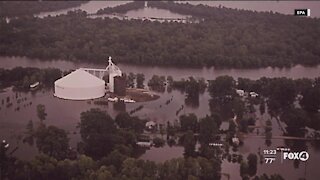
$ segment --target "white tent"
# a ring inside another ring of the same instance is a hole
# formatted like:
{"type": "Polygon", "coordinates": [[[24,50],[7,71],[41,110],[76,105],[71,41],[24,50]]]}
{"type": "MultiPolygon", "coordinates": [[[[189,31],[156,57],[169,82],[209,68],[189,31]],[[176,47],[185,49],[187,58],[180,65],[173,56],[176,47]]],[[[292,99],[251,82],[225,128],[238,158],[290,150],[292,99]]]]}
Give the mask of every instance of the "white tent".
{"type": "Polygon", "coordinates": [[[55,81],[55,91],[54,95],[57,97],[65,99],[77,100],[81,100],[92,99],[101,97],[105,95],[105,81],[81,69],[77,69],[77,70],[73,72],[62,78],[55,81]]]}

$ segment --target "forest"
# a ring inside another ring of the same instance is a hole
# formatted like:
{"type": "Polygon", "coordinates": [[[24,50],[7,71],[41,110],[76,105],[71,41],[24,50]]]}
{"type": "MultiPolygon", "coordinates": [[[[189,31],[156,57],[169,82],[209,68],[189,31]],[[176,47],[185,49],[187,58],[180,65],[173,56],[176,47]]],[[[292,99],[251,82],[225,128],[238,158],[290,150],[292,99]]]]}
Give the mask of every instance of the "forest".
{"type": "Polygon", "coordinates": [[[1,1],[0,4],[0,17],[16,17],[36,14],[41,12],[54,11],[73,7],[78,6],[82,4],[88,2],[86,1],[56,1],[53,0],[49,1],[1,1]]]}
{"type": "Polygon", "coordinates": [[[114,7],[109,7],[102,9],[98,10],[97,12],[98,16],[100,14],[104,14],[121,13],[125,13],[131,10],[135,10],[137,9],[144,8],[144,1],[133,1],[135,2],[130,2],[125,4],[114,7]]]}
{"type": "MultiPolygon", "coordinates": [[[[199,18],[206,17],[199,23],[187,23],[167,22],[163,23],[138,20],[124,20],[103,18],[88,18],[86,12],[77,11],[55,17],[47,17],[42,19],[29,16],[13,19],[8,24],[3,18],[0,23],[0,56],[24,56],[46,60],[51,59],[61,59],[73,61],[102,62],[109,56],[113,56],[118,63],[128,63],[146,65],[181,66],[197,67],[210,66],[229,68],[254,68],[271,66],[272,67],[289,67],[299,64],[310,66],[320,64],[320,42],[319,38],[320,30],[319,24],[320,20],[315,18],[303,18],[269,12],[257,12],[231,9],[222,7],[210,7],[201,5],[195,6],[187,4],[176,4],[168,3],[165,8],[170,7],[171,11],[189,14],[199,18]]],[[[161,6],[154,2],[148,2],[153,6],[161,6]]]]}
{"type": "Polygon", "coordinates": [[[69,72],[63,72],[58,69],[52,68],[41,69],[37,68],[27,68],[17,67],[10,70],[0,68],[0,90],[10,86],[13,86],[15,90],[21,91],[25,91],[30,89],[30,85],[34,83],[39,82],[40,83],[42,87],[48,88],[52,88],[53,86],[54,81],[60,78],[63,74],[63,73],[67,74],[69,72]]]}

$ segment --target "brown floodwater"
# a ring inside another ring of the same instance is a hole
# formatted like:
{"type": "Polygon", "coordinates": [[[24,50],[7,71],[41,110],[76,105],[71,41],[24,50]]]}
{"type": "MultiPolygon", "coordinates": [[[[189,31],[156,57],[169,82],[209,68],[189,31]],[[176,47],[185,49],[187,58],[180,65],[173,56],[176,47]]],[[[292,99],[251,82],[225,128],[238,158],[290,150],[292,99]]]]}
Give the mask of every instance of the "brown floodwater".
{"type": "MultiPolygon", "coordinates": [[[[195,113],[198,117],[202,117],[210,113],[208,101],[210,97],[208,93],[201,94],[199,98],[199,104],[185,105],[185,95],[179,91],[175,90],[168,92],[158,93],[161,97],[155,101],[127,104],[121,109],[115,107],[113,103],[109,102],[108,105],[96,105],[91,101],[74,101],[64,100],[54,97],[52,90],[43,90],[35,92],[15,93],[9,88],[0,94],[0,138],[9,140],[10,148],[20,147],[13,155],[22,159],[30,160],[38,153],[36,147],[22,143],[22,138],[26,131],[26,125],[30,119],[36,125],[39,121],[36,114],[36,104],[45,104],[47,115],[45,123],[49,125],[54,125],[69,131],[70,145],[75,148],[80,139],[79,131],[76,127],[80,120],[80,113],[91,108],[99,108],[105,111],[114,117],[122,110],[130,111],[142,105],[143,109],[133,114],[143,118],[147,118],[161,124],[165,124],[167,121],[176,122],[179,115],[186,113],[195,113]],[[7,107],[6,99],[8,96],[13,105],[11,107],[7,107]],[[185,108],[176,116],[177,111],[183,104],[185,108]],[[172,98],[172,101],[168,104],[165,103],[172,98]],[[1,104],[1,99],[4,99],[4,104],[1,104]]],[[[208,79],[213,79],[221,75],[229,75],[235,78],[240,77],[245,77],[253,79],[257,79],[263,76],[269,77],[312,78],[319,76],[319,66],[315,67],[309,67],[297,66],[287,69],[271,68],[249,69],[225,69],[203,68],[199,69],[187,68],[161,67],[140,66],[121,64],[119,66],[123,72],[144,73],[146,77],[145,83],[150,79],[153,74],[164,75],[171,75],[175,79],[186,78],[191,75],[208,79]]],[[[286,179],[297,179],[303,177],[310,179],[315,179],[320,176],[320,172],[316,170],[317,164],[320,160],[320,150],[313,146],[308,142],[302,150],[307,150],[311,156],[307,162],[301,162],[298,168],[294,167],[293,161],[286,161],[282,164],[278,161],[272,164],[258,164],[257,175],[266,173],[268,174],[279,173],[286,179]]],[[[42,61],[19,57],[12,58],[4,57],[0,57],[0,68],[12,69],[18,65],[24,67],[36,67],[43,68],[50,67],[59,68],[64,70],[75,69],[81,67],[92,67],[103,68],[106,66],[102,64],[76,63],[65,61],[42,61]]],[[[250,153],[256,153],[261,152],[265,149],[273,149],[279,146],[286,146],[286,141],[279,139],[273,139],[269,148],[263,138],[249,137],[244,140],[244,145],[238,148],[238,151],[232,153],[242,154],[245,158],[250,153]]],[[[157,148],[153,147],[140,157],[141,159],[150,160],[157,162],[163,162],[172,158],[183,157],[183,148],[178,146],[170,147],[166,145],[163,148],[157,148]]],[[[223,159],[222,166],[222,172],[230,174],[231,179],[240,179],[240,164],[229,162],[223,159]]],[[[272,118],[273,131],[273,135],[281,135],[282,133],[276,120],[272,118]]],[[[259,119],[265,120],[271,117],[267,114],[261,115],[257,113],[259,119]]],[[[223,129],[228,128],[228,122],[223,122],[223,129]]],[[[256,126],[262,121],[258,120],[256,126]]]]}

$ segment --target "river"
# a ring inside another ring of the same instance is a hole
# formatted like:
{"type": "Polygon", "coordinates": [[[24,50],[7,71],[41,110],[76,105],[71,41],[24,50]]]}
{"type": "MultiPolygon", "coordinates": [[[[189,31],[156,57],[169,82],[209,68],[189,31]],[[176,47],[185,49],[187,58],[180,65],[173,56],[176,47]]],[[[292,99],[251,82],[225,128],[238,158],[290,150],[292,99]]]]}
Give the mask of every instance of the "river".
{"type": "Polygon", "coordinates": [[[311,13],[310,12],[310,17],[315,17],[320,18],[320,2],[318,1],[181,1],[181,3],[187,3],[195,5],[200,4],[217,7],[220,5],[228,8],[237,9],[242,9],[255,11],[262,12],[267,12],[271,11],[280,13],[282,14],[293,15],[295,9],[310,9],[311,13]]]}
{"type": "Polygon", "coordinates": [[[131,2],[132,1],[90,1],[87,3],[81,4],[81,5],[76,7],[64,9],[56,11],[46,12],[42,12],[38,14],[34,15],[41,18],[51,15],[49,16],[55,16],[65,14],[69,11],[81,10],[85,11],[90,14],[95,13],[100,9],[103,8],[109,7],[113,7],[131,2]]]}
{"type": "MultiPolygon", "coordinates": [[[[313,67],[307,67],[299,65],[289,68],[272,68],[270,67],[254,69],[218,69],[213,67],[207,68],[180,68],[174,67],[144,66],[124,64],[117,64],[124,72],[130,73],[128,72],[138,73],[142,72],[146,75],[146,79],[150,79],[154,74],[159,75],[171,76],[175,78],[175,79],[188,78],[189,76],[202,77],[206,79],[214,79],[218,76],[227,75],[231,76],[236,79],[239,77],[249,78],[254,80],[263,77],[284,77],[296,79],[301,78],[314,78],[320,76],[320,65],[313,67]]],[[[105,64],[78,63],[62,60],[48,61],[44,61],[22,57],[0,57],[0,68],[10,69],[17,66],[26,67],[49,68],[47,67],[58,68],[64,70],[76,69],[81,67],[94,68],[105,68],[107,65],[107,57],[105,64]]],[[[114,61],[116,62],[116,58],[114,61]]]]}
{"type": "MultiPolygon", "coordinates": [[[[320,1],[178,1],[176,2],[195,4],[193,5],[201,4],[218,7],[219,5],[230,8],[237,9],[242,9],[256,11],[271,11],[289,15],[294,13],[294,9],[311,9],[311,17],[320,17],[320,1]]],[[[57,11],[51,12],[43,12],[35,15],[39,17],[44,17],[49,15],[54,16],[62,14],[66,14],[67,12],[79,9],[85,11],[90,14],[95,13],[100,9],[107,7],[112,7],[127,3],[133,1],[88,1],[90,2],[81,5],[77,7],[65,9],[57,11]]],[[[173,18],[174,17],[180,18],[185,16],[179,15],[166,10],[161,10],[144,8],[146,9],[129,11],[125,15],[130,18],[145,17],[160,17],[164,16],[173,18]]]]}

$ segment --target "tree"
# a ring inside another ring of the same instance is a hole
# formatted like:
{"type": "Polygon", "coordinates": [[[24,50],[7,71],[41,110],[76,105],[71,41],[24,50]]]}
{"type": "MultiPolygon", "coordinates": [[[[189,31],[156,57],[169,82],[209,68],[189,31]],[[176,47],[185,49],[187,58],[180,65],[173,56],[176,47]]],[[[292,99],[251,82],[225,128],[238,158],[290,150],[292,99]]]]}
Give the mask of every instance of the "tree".
{"type": "Polygon", "coordinates": [[[167,75],[167,81],[170,86],[172,85],[173,81],[173,77],[169,75],[168,77],[167,75]]]}
{"type": "Polygon", "coordinates": [[[188,79],[185,83],[185,86],[186,97],[185,101],[186,105],[190,105],[194,107],[198,107],[199,105],[199,99],[200,87],[200,83],[196,81],[193,77],[189,77],[189,81],[188,79]]]}
{"type": "Polygon", "coordinates": [[[225,98],[225,96],[230,95],[235,95],[235,83],[234,79],[230,76],[220,76],[213,80],[209,81],[209,92],[212,97],[218,97],[225,98]]]}
{"type": "Polygon", "coordinates": [[[57,179],[61,179],[62,176],[58,173],[55,172],[55,168],[57,164],[57,160],[55,158],[45,154],[40,154],[40,155],[31,160],[30,164],[26,165],[25,166],[27,170],[25,170],[26,172],[21,176],[25,179],[27,175],[29,179],[46,179],[50,180],[57,179]]]}
{"type": "Polygon", "coordinates": [[[302,94],[303,98],[300,100],[300,104],[304,110],[308,111],[306,112],[317,113],[320,108],[320,87],[315,86],[313,87],[312,87],[303,91],[302,94]]]}
{"type": "Polygon", "coordinates": [[[155,162],[149,161],[144,161],[140,159],[128,158],[123,162],[121,173],[124,177],[130,177],[130,179],[155,179],[157,168],[157,164],[156,166],[155,162]]]}
{"type": "Polygon", "coordinates": [[[126,112],[122,112],[118,114],[115,119],[116,124],[121,128],[128,128],[132,126],[132,121],[130,115],[126,112]]]}
{"type": "Polygon", "coordinates": [[[84,144],[84,149],[86,154],[94,158],[100,158],[107,155],[111,152],[116,143],[121,143],[119,136],[116,135],[117,130],[116,129],[113,119],[107,114],[98,109],[91,109],[88,111],[81,113],[81,121],[79,125],[81,137],[84,144]]]}
{"type": "Polygon", "coordinates": [[[85,177],[88,179],[104,180],[107,179],[113,179],[111,172],[109,172],[109,169],[105,166],[101,166],[97,171],[93,172],[90,173],[89,177],[85,177]]]}
{"type": "Polygon", "coordinates": [[[6,175],[7,177],[8,166],[10,159],[8,155],[7,156],[7,152],[9,148],[9,144],[4,140],[0,143],[0,179],[5,179],[6,175]]]}
{"type": "Polygon", "coordinates": [[[286,123],[287,127],[286,128],[288,134],[290,135],[302,137],[304,134],[302,130],[306,125],[309,121],[309,119],[305,112],[301,109],[296,108],[293,108],[286,110],[280,117],[281,120],[286,123]]]}
{"type": "Polygon", "coordinates": [[[204,145],[208,145],[214,138],[217,134],[219,130],[216,120],[214,118],[207,115],[205,118],[200,119],[199,126],[200,124],[200,132],[199,136],[200,142],[204,145]]]}
{"type": "Polygon", "coordinates": [[[193,131],[194,133],[197,129],[197,122],[198,124],[197,116],[194,114],[193,113],[186,115],[182,115],[179,117],[181,129],[184,133],[185,132],[189,130],[193,131]]]}
{"type": "Polygon", "coordinates": [[[279,115],[280,112],[286,108],[292,106],[296,96],[296,91],[297,93],[296,87],[292,79],[280,78],[275,78],[277,79],[273,79],[269,85],[268,90],[269,88],[270,96],[268,102],[268,108],[272,116],[273,115],[279,115]]]}
{"type": "Polygon", "coordinates": [[[259,107],[260,113],[262,116],[265,112],[265,102],[266,101],[262,100],[259,107]]]}
{"type": "Polygon", "coordinates": [[[235,97],[232,101],[232,110],[237,117],[238,119],[242,119],[245,112],[247,111],[245,106],[245,102],[239,97],[235,97]]]}
{"type": "Polygon", "coordinates": [[[250,153],[247,158],[248,164],[248,174],[251,176],[255,175],[257,171],[257,159],[258,159],[256,154],[250,153]]]}
{"type": "Polygon", "coordinates": [[[184,155],[187,157],[191,156],[192,158],[195,154],[195,148],[196,142],[193,132],[189,130],[190,131],[188,131],[184,134],[183,141],[184,151],[184,155]]]}
{"type": "Polygon", "coordinates": [[[47,113],[45,111],[45,106],[42,104],[38,104],[37,107],[37,115],[40,120],[40,121],[44,121],[47,115],[47,113]]]}
{"type": "Polygon", "coordinates": [[[36,143],[37,146],[39,151],[57,159],[64,159],[67,155],[69,147],[69,139],[68,139],[66,131],[62,129],[56,128],[58,127],[52,126],[47,127],[44,125],[40,125],[35,133],[36,143]]]}
{"type": "Polygon", "coordinates": [[[187,93],[187,97],[190,98],[199,98],[200,86],[198,82],[192,77],[189,77],[189,79],[186,83],[186,85],[185,92],[187,93]]]}
{"type": "Polygon", "coordinates": [[[130,129],[136,132],[137,133],[142,133],[145,127],[145,121],[142,120],[135,116],[131,116],[126,112],[122,112],[118,114],[115,119],[116,124],[121,128],[128,129],[130,129]]]}
{"type": "Polygon", "coordinates": [[[151,79],[149,80],[148,85],[151,89],[156,91],[163,92],[165,91],[165,87],[166,83],[165,85],[166,80],[164,76],[153,75],[151,79]]]}
{"type": "Polygon", "coordinates": [[[144,82],[145,78],[144,74],[140,73],[138,73],[136,77],[137,83],[137,88],[144,88],[144,82]]]}
{"type": "Polygon", "coordinates": [[[209,160],[205,158],[201,157],[198,157],[197,160],[200,166],[201,171],[200,174],[200,179],[220,179],[221,166],[221,162],[218,161],[220,160],[214,159],[215,158],[209,160]]]}
{"type": "Polygon", "coordinates": [[[272,131],[272,124],[271,120],[267,120],[266,123],[265,131],[266,141],[267,146],[270,146],[271,145],[272,131]]]}
{"type": "Polygon", "coordinates": [[[236,125],[234,121],[232,120],[230,120],[229,123],[228,133],[229,133],[232,138],[234,135],[235,135],[237,126],[236,125]]]}
{"type": "Polygon", "coordinates": [[[242,161],[240,164],[240,174],[242,177],[246,177],[244,176],[248,175],[248,163],[246,161],[242,161]]]}
{"type": "Polygon", "coordinates": [[[127,156],[121,153],[117,150],[113,150],[108,156],[101,159],[101,161],[102,165],[106,165],[108,166],[112,165],[115,166],[115,167],[119,172],[121,169],[123,161],[127,158],[127,156]]]}
{"type": "Polygon", "coordinates": [[[134,88],[135,85],[134,80],[136,79],[136,75],[134,73],[130,72],[126,79],[127,79],[127,87],[134,88]]]}
{"type": "Polygon", "coordinates": [[[258,177],[257,175],[254,179],[255,180],[284,180],[284,179],[281,175],[277,174],[273,174],[269,177],[268,175],[264,173],[264,174],[258,177]]]}

